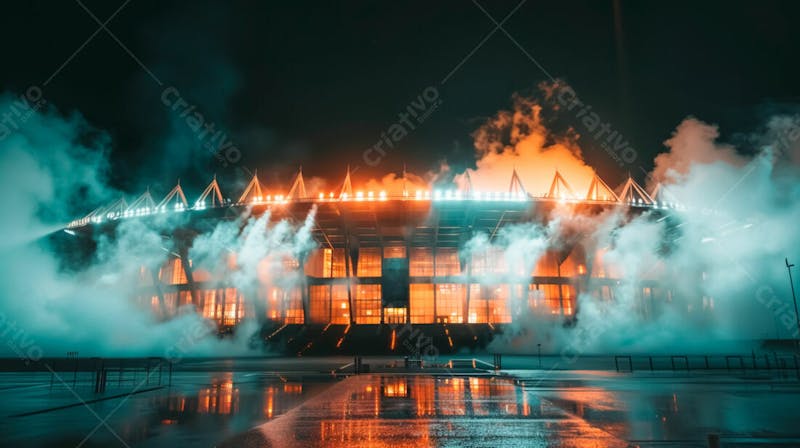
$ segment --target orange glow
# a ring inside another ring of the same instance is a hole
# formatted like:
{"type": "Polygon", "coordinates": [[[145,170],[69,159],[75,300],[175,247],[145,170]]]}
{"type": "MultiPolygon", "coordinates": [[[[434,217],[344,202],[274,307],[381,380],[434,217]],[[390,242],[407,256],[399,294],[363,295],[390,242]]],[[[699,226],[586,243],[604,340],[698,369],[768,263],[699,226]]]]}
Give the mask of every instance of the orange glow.
{"type": "Polygon", "coordinates": [[[179,258],[174,258],[167,261],[161,269],[159,273],[160,279],[163,283],[175,285],[187,283],[187,278],[183,266],[182,260],[179,258]]]}
{"type": "Polygon", "coordinates": [[[410,317],[411,323],[433,323],[434,319],[434,297],[433,284],[409,284],[410,306],[411,313],[410,317]]]}
{"type": "MultiPolygon", "coordinates": [[[[479,191],[507,191],[511,174],[515,169],[528,194],[535,196],[542,196],[548,192],[556,170],[566,179],[576,194],[585,196],[594,175],[594,170],[582,160],[580,147],[572,141],[553,137],[542,121],[540,113],[543,107],[529,99],[517,98],[514,105],[514,110],[500,112],[488,121],[474,133],[477,159],[475,170],[468,170],[473,188],[479,191]],[[499,138],[500,135],[509,135],[506,139],[499,138]]],[[[455,180],[463,189],[466,184],[466,174],[457,175],[455,180]]]]}
{"type": "Polygon", "coordinates": [[[380,277],[382,273],[381,268],[382,257],[380,248],[359,248],[359,256],[357,268],[358,277],[380,277]]]}
{"type": "Polygon", "coordinates": [[[404,192],[410,192],[418,189],[425,190],[429,188],[428,183],[420,177],[407,171],[405,179],[400,175],[393,173],[388,174],[379,179],[369,179],[363,187],[368,190],[383,191],[389,197],[405,197],[404,192]]]}
{"type": "Polygon", "coordinates": [[[409,260],[409,276],[433,276],[433,252],[431,248],[417,247],[412,247],[409,260]]]}
{"type": "Polygon", "coordinates": [[[381,309],[381,285],[366,285],[362,284],[355,287],[356,291],[355,297],[356,323],[361,324],[376,324],[380,323],[381,319],[380,313],[381,309]]]}
{"type": "Polygon", "coordinates": [[[331,310],[332,314],[331,318],[331,322],[335,324],[349,324],[350,320],[349,306],[347,289],[347,285],[332,285],[331,290],[331,310]]]}
{"type": "Polygon", "coordinates": [[[264,415],[268,418],[272,418],[274,413],[275,387],[268,387],[265,391],[266,401],[264,409],[264,415]]]}
{"type": "Polygon", "coordinates": [[[415,381],[411,387],[411,395],[415,400],[417,412],[417,416],[421,417],[428,416],[432,416],[436,414],[435,402],[436,398],[436,384],[432,381],[415,381]]]}
{"type": "Polygon", "coordinates": [[[465,303],[465,296],[466,290],[462,284],[437,284],[436,306],[436,318],[437,322],[452,323],[463,323],[463,311],[465,303]]]}
{"type": "Polygon", "coordinates": [[[436,252],[436,276],[443,276],[458,275],[461,273],[461,269],[457,248],[438,248],[436,252]]]}
{"type": "Polygon", "coordinates": [[[399,378],[395,379],[393,378],[385,383],[383,389],[383,395],[386,397],[407,397],[407,386],[405,378],[399,378]]]}
{"type": "Polygon", "coordinates": [[[384,258],[387,259],[406,258],[406,246],[391,246],[384,248],[384,258]]]}
{"type": "Polygon", "coordinates": [[[234,387],[232,380],[228,377],[221,380],[215,380],[210,388],[201,389],[198,393],[198,413],[223,414],[221,415],[234,414],[238,412],[239,389],[234,387]]]}
{"type": "Polygon", "coordinates": [[[285,383],[283,386],[283,392],[286,394],[293,394],[297,395],[302,393],[303,388],[301,383],[285,383]]]}
{"type": "Polygon", "coordinates": [[[390,324],[396,324],[405,323],[406,319],[406,308],[384,308],[384,322],[390,324]]]}

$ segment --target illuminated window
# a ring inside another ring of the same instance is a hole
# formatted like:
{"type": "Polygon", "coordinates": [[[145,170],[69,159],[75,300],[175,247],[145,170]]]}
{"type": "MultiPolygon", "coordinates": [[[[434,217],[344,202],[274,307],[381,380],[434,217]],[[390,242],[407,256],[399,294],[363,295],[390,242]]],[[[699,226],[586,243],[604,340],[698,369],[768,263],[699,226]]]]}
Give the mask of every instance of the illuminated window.
{"type": "Polygon", "coordinates": [[[244,301],[242,295],[238,293],[237,288],[226,288],[224,291],[224,303],[222,307],[223,311],[222,322],[223,325],[230,326],[236,325],[244,316],[244,301]]]}
{"type": "Polygon", "coordinates": [[[276,321],[282,321],[283,291],[277,287],[269,286],[271,287],[262,287],[259,292],[259,297],[265,302],[265,318],[276,321]]]}
{"type": "Polygon", "coordinates": [[[406,308],[384,308],[384,319],[385,323],[392,324],[398,324],[406,322],[406,308]]]}
{"type": "Polygon", "coordinates": [[[355,317],[356,324],[373,324],[380,323],[381,299],[381,285],[368,285],[360,284],[355,286],[356,293],[355,308],[356,312],[355,317]]]}
{"type": "Polygon", "coordinates": [[[284,299],[284,317],[285,315],[284,323],[289,324],[300,324],[304,323],[304,314],[302,300],[302,294],[300,288],[294,287],[285,292],[284,299]]]}
{"type": "Polygon", "coordinates": [[[409,262],[409,275],[412,276],[428,277],[433,276],[433,259],[432,250],[429,248],[414,247],[416,248],[411,248],[411,252],[409,262]]]}
{"type": "Polygon", "coordinates": [[[359,248],[359,255],[357,273],[359,277],[381,277],[381,264],[382,260],[380,248],[359,248]]]}
{"type": "Polygon", "coordinates": [[[172,279],[171,284],[186,284],[187,282],[186,274],[183,266],[183,262],[179,257],[174,260],[173,266],[172,279]]]}
{"type": "Polygon", "coordinates": [[[332,310],[331,323],[338,324],[350,324],[350,314],[347,290],[347,286],[342,284],[339,285],[332,285],[331,292],[331,300],[332,310]]]}
{"type": "Polygon", "coordinates": [[[576,293],[574,285],[560,285],[562,292],[562,306],[563,314],[567,316],[571,316],[574,312],[574,305],[576,293]]]}
{"type": "Polygon", "coordinates": [[[313,251],[306,262],[305,269],[306,275],[321,278],[341,278],[346,277],[345,250],[343,248],[335,249],[326,248],[313,251]]]}
{"type": "Polygon", "coordinates": [[[463,310],[465,302],[465,290],[462,284],[439,284],[435,286],[437,287],[436,304],[437,322],[454,323],[463,323],[463,310]]]}
{"type": "MultiPolygon", "coordinates": [[[[571,285],[539,284],[534,291],[529,291],[529,304],[533,299],[536,303],[531,307],[538,313],[545,314],[558,315],[562,314],[568,316],[573,314],[575,305],[576,293],[575,287],[571,285]]],[[[599,290],[602,297],[611,292],[607,286],[602,286],[599,290]]],[[[603,300],[611,299],[603,297],[603,300]]]]}
{"type": "Polygon", "coordinates": [[[332,265],[333,261],[333,249],[324,249],[322,253],[323,254],[322,258],[323,262],[322,267],[322,277],[333,277],[332,265]]]}
{"type": "Polygon", "coordinates": [[[488,317],[489,313],[487,301],[482,297],[481,284],[470,284],[470,298],[468,314],[468,323],[486,323],[490,321],[488,317]]]}
{"type": "Polygon", "coordinates": [[[347,269],[345,255],[345,251],[342,247],[338,249],[325,249],[326,253],[326,260],[327,264],[325,265],[327,274],[325,277],[342,278],[347,276],[347,269]]]}
{"type": "Polygon", "coordinates": [[[299,261],[295,258],[291,256],[285,255],[282,259],[282,266],[283,272],[290,272],[299,269],[299,261]]]}
{"type": "Polygon", "coordinates": [[[325,276],[325,266],[330,266],[330,257],[328,257],[328,264],[325,263],[325,257],[326,249],[314,249],[309,253],[304,267],[304,271],[307,276],[320,278],[325,276]]]}
{"type": "Polygon", "coordinates": [[[383,391],[383,396],[391,398],[394,397],[406,397],[408,394],[408,389],[407,382],[405,378],[397,377],[391,377],[387,378],[384,378],[383,391]]]}
{"type": "Polygon", "coordinates": [[[384,248],[384,258],[390,259],[399,258],[406,258],[406,246],[394,246],[392,247],[388,247],[384,248]]]}
{"type": "Polygon", "coordinates": [[[561,313],[561,298],[559,290],[561,285],[541,284],[538,287],[543,300],[545,306],[543,314],[550,314],[557,315],[561,313]]]}
{"type": "Polygon", "coordinates": [[[309,321],[313,323],[328,323],[330,320],[331,310],[330,289],[330,285],[312,285],[309,289],[309,321]]]}
{"type": "Polygon", "coordinates": [[[216,307],[216,290],[212,289],[210,290],[203,290],[199,292],[202,294],[203,300],[203,309],[202,314],[204,318],[213,319],[217,320],[220,316],[216,307]]]}
{"type": "Polygon", "coordinates": [[[470,292],[469,323],[511,323],[511,313],[508,305],[509,293],[509,286],[504,284],[488,286],[484,286],[472,284],[470,292]]]}
{"type": "Polygon", "coordinates": [[[181,310],[181,306],[185,308],[186,305],[190,305],[193,303],[192,300],[191,292],[189,291],[181,291],[179,292],[178,301],[178,309],[181,310]]]}
{"type": "Polygon", "coordinates": [[[437,248],[436,255],[436,276],[444,276],[457,275],[461,273],[460,260],[459,262],[458,250],[455,248],[437,248]]]}
{"type": "Polygon", "coordinates": [[[186,284],[187,282],[186,276],[182,266],[182,262],[180,258],[175,258],[166,262],[164,267],[160,270],[159,277],[162,282],[166,284],[186,284]]]}
{"type": "Polygon", "coordinates": [[[558,271],[557,256],[554,252],[550,251],[542,255],[537,262],[532,275],[536,276],[554,277],[558,276],[558,271]]]}
{"type": "Polygon", "coordinates": [[[434,295],[433,284],[409,284],[409,291],[410,319],[411,323],[434,323],[434,295]]]}
{"type": "Polygon", "coordinates": [[[491,323],[511,323],[511,318],[510,311],[508,306],[509,298],[509,289],[508,285],[497,285],[490,288],[490,299],[488,304],[490,311],[489,318],[491,323]]]}

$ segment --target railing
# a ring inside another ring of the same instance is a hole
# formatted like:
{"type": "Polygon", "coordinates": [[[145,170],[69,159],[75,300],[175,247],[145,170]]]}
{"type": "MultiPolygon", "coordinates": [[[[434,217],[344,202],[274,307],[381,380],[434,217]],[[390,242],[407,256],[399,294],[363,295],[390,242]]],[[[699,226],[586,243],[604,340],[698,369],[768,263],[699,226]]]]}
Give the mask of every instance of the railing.
{"type": "Polygon", "coordinates": [[[653,371],[683,371],[687,372],[698,371],[723,371],[730,373],[738,372],[743,373],[751,372],[755,373],[774,372],[784,375],[793,372],[798,379],[800,379],[800,356],[793,354],[763,353],[759,355],[754,352],[749,355],[614,355],[614,364],[616,372],[653,371]]]}
{"type": "Polygon", "coordinates": [[[110,359],[96,357],[88,358],[72,357],[68,359],[61,359],[43,360],[42,364],[50,373],[50,387],[64,387],[79,388],[92,387],[96,393],[104,392],[107,387],[124,387],[129,386],[137,388],[153,386],[171,385],[173,364],[164,358],[154,357],[135,359],[118,358],[110,359]]]}

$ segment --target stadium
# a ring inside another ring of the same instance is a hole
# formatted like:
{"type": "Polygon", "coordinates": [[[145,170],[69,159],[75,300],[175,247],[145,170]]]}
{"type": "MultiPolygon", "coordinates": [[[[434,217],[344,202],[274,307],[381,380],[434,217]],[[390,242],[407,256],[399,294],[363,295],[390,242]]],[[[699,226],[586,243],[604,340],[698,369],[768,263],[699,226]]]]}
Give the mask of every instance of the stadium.
{"type": "MultiPolygon", "coordinates": [[[[267,346],[298,355],[348,353],[421,353],[426,349],[444,352],[481,349],[517,322],[533,319],[570,327],[579,314],[577,295],[587,293],[602,301],[613,301],[621,273],[603,258],[603,248],[586,248],[579,236],[563,238],[545,249],[530,269],[507,258],[499,248],[464,251],[470,239],[482,234],[489,243],[513,226],[547,225],[555,209],[577,216],[593,216],[615,209],[627,217],[645,215],[650,219],[663,221],[682,208],[658,185],[650,194],[630,177],[616,192],[595,174],[585,195],[576,192],[557,170],[546,194],[536,195],[527,192],[515,169],[511,174],[506,192],[475,191],[467,172],[466,183],[459,189],[411,189],[404,181],[397,194],[353,188],[349,167],[339,189],[308,195],[301,170],[288,191],[278,193],[265,190],[256,173],[237,200],[226,199],[216,176],[194,202],[189,202],[179,183],[158,203],[148,190],[130,204],[122,198],[70,223],[64,230],[85,246],[99,234],[111,235],[118,224],[137,219],[145,224],[165,215],[183,215],[183,223],[162,236],[172,244],[161,266],[141,266],[135,300],[159,319],[170,319],[189,308],[214,324],[222,335],[234,332],[244,318],[259,322],[258,338],[267,346]],[[230,250],[218,266],[196,264],[190,254],[197,236],[210,233],[219,222],[235,222],[243,215],[301,226],[311,215],[310,236],[314,244],[302,250],[275,254],[269,263],[260,264],[251,280],[257,287],[240,289],[232,278],[240,275],[236,252],[230,250]]],[[[672,301],[673,290],[659,282],[655,273],[637,283],[638,311],[645,319],[658,305],[672,301]]]]}

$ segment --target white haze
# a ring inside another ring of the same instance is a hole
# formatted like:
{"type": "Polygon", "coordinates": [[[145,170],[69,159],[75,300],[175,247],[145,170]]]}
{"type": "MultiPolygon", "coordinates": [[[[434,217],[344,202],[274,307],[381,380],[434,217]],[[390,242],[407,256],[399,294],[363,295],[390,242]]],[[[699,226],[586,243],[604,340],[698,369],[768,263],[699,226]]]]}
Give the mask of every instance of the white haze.
{"type": "MultiPolygon", "coordinates": [[[[551,247],[558,247],[559,233],[571,225],[584,229],[580,237],[588,255],[605,248],[604,261],[621,269],[622,274],[613,302],[603,302],[585,292],[579,295],[577,321],[572,327],[536,316],[521,320],[493,343],[493,350],[533,353],[540,342],[548,352],[579,353],[638,352],[723,352],[753,348],[756,339],[795,336],[796,330],[784,257],[796,258],[800,244],[796,228],[800,214],[798,171],[798,116],[783,116],[771,118],[765,131],[752,136],[754,156],[745,156],[737,147],[719,142],[718,128],[691,117],[681,122],[665,144],[669,151],[657,157],[653,176],[667,185],[673,198],[686,206],[686,210],[669,212],[670,218],[661,221],[647,213],[629,218],[620,213],[605,213],[595,217],[573,214],[568,206],[556,208],[550,217],[551,225],[546,229],[511,228],[505,235],[517,235],[509,241],[506,236],[493,245],[512,247],[529,244],[530,240],[549,239],[551,247]],[[673,303],[662,304],[646,318],[639,314],[638,283],[644,279],[656,279],[674,290],[673,303]],[[781,303],[765,304],[771,296],[781,303]],[[713,312],[703,312],[703,306],[713,306],[713,312]]],[[[485,236],[478,236],[466,246],[488,245],[485,236]]],[[[598,283],[590,279],[586,289],[592,290],[598,283]]]]}
{"type": "MultiPolygon", "coordinates": [[[[79,114],[64,116],[51,108],[31,114],[19,130],[0,141],[0,199],[4,217],[0,224],[3,236],[0,249],[0,356],[18,356],[21,352],[36,356],[66,356],[67,351],[78,351],[81,356],[125,356],[158,355],[174,358],[218,354],[231,355],[249,353],[247,339],[258,329],[255,322],[244,322],[233,338],[219,339],[200,316],[188,307],[172,320],[160,321],[153,316],[148,306],[140,306],[134,299],[139,289],[139,270],[142,265],[156,270],[176,248],[164,236],[182,223],[180,216],[163,215],[150,225],[138,220],[121,220],[111,238],[97,237],[97,249],[92,263],[76,272],[63,270],[59,257],[46,241],[51,232],[61,232],[65,223],[95,207],[118,198],[120,194],[109,187],[107,158],[109,139],[104,133],[90,127],[79,114]]],[[[221,221],[217,228],[199,240],[192,252],[222,260],[221,251],[232,251],[238,255],[238,266],[243,274],[255,273],[263,255],[278,251],[291,255],[306,251],[311,243],[309,226],[313,219],[313,213],[299,229],[285,222],[267,225],[267,217],[255,218],[245,215],[233,221],[221,221]]],[[[235,276],[234,285],[245,290],[253,286],[245,276],[235,276]]],[[[0,99],[0,110],[8,110],[13,99],[7,96],[0,99]]],[[[283,278],[283,287],[297,279],[283,278]]]]}
{"type": "MultiPolygon", "coordinates": [[[[579,240],[589,254],[605,248],[605,262],[618,265],[624,273],[612,303],[601,303],[588,294],[580,294],[575,326],[531,317],[517,322],[491,349],[532,352],[538,342],[551,351],[589,352],[638,351],[724,351],[728,342],[775,336],[776,326],[782,338],[794,331],[783,324],[784,317],[757,300],[757,292],[767,287],[783,302],[790,301],[783,258],[797,255],[800,244],[795,227],[800,222],[798,116],[773,116],[762,131],[750,139],[754,147],[739,148],[718,141],[718,129],[693,117],[681,122],[666,143],[668,151],[655,159],[654,178],[668,184],[672,194],[688,209],[671,213],[672,225],[645,214],[631,217],[614,210],[594,216],[574,215],[568,205],[556,208],[546,225],[529,224],[505,227],[494,242],[479,234],[462,249],[467,254],[497,245],[507,264],[528,273],[548,248],[567,246],[579,240]],[[636,284],[642,279],[654,278],[675,288],[675,301],[646,319],[636,314],[636,284]],[[714,312],[702,313],[697,307],[704,296],[713,302],[714,312]],[[679,222],[676,233],[667,231],[679,222]],[[691,302],[696,308],[687,314],[691,302]]],[[[42,349],[44,356],[61,356],[74,349],[85,355],[158,355],[180,346],[179,356],[249,353],[246,340],[258,325],[247,323],[234,338],[191,337],[203,320],[191,310],[163,323],[133,301],[140,266],[158,267],[174,248],[161,236],[181,224],[180,217],[163,218],[153,226],[138,220],[121,220],[112,239],[99,239],[95,262],[78,272],[62,272],[58,256],[40,241],[95,204],[107,203],[119,196],[107,183],[110,138],[91,127],[77,114],[64,116],[52,110],[32,114],[23,127],[0,142],[0,203],[4,211],[0,251],[0,334],[4,339],[0,354],[14,357],[15,334],[21,334],[42,349]]],[[[298,227],[287,222],[270,222],[268,215],[253,218],[248,213],[232,221],[223,221],[196,239],[189,255],[198,266],[213,272],[224,267],[226,254],[235,253],[239,271],[231,277],[234,285],[252,298],[260,281],[286,287],[298,284],[300,277],[287,275],[281,268],[285,257],[299,257],[314,246],[310,233],[314,210],[298,227]]],[[[505,153],[514,157],[509,166],[516,165],[532,139],[517,134],[515,141],[525,147],[488,151],[493,166],[507,167],[500,157],[505,153]]],[[[488,285],[522,279],[510,273],[476,279],[488,285]]],[[[0,99],[0,110],[9,109],[11,97],[0,99]]],[[[525,183],[526,168],[517,165],[525,183]]],[[[537,125],[537,135],[547,132],[537,125]]],[[[568,153],[578,158],[577,148],[568,153]]]]}

